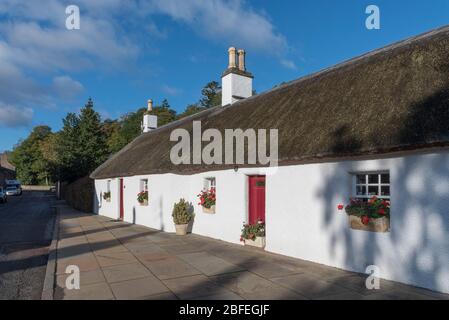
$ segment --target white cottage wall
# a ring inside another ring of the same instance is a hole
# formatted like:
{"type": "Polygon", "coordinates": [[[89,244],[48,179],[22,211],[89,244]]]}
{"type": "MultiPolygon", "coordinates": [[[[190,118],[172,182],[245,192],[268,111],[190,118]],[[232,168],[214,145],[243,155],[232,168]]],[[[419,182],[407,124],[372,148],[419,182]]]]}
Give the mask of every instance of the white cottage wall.
{"type": "MultiPolygon", "coordinates": [[[[449,151],[430,154],[414,155],[378,160],[364,160],[279,167],[275,172],[266,175],[266,250],[273,252],[353,271],[365,272],[367,265],[378,265],[383,278],[449,293],[449,151]],[[373,233],[349,229],[346,213],[337,209],[338,204],[346,204],[352,195],[352,172],[390,171],[391,189],[391,231],[387,233],[373,233]]],[[[265,174],[266,169],[240,169],[203,173],[189,176],[169,174],[129,177],[125,179],[125,221],[133,222],[169,232],[174,232],[171,214],[174,203],[182,197],[193,203],[195,210],[194,233],[239,244],[240,229],[247,216],[247,175],[265,174]],[[215,177],[217,185],[216,214],[203,213],[196,196],[203,187],[203,180],[207,177],[215,177]],[[145,207],[139,205],[136,198],[140,185],[139,181],[144,178],[149,179],[149,206],[145,207]]],[[[102,200],[97,213],[113,218],[118,218],[118,179],[111,179],[112,200],[109,204],[102,200]]],[[[107,180],[95,180],[97,196],[106,189],[107,180]]]]}

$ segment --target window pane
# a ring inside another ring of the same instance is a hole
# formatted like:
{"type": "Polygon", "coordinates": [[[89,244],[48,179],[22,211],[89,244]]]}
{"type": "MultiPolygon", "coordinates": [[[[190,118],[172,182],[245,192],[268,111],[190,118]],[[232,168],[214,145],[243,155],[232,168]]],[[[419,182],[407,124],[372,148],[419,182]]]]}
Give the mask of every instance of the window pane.
{"type": "Polygon", "coordinates": [[[368,190],[369,195],[379,195],[379,187],[377,186],[370,186],[369,185],[368,190]]]}
{"type": "Polygon", "coordinates": [[[366,187],[364,186],[357,186],[356,191],[357,195],[360,196],[366,195],[366,187]]]}
{"type": "Polygon", "coordinates": [[[384,196],[390,196],[390,186],[382,186],[381,189],[381,195],[384,196]]]}
{"type": "Polygon", "coordinates": [[[384,184],[389,184],[390,182],[390,175],[388,174],[382,174],[381,177],[381,183],[384,184]]]}
{"type": "Polygon", "coordinates": [[[368,183],[371,184],[375,184],[379,183],[379,175],[377,174],[372,174],[368,175],[368,183]]]}
{"type": "Polygon", "coordinates": [[[365,184],[366,182],[366,175],[357,175],[356,178],[356,183],[359,184],[365,184]]]}

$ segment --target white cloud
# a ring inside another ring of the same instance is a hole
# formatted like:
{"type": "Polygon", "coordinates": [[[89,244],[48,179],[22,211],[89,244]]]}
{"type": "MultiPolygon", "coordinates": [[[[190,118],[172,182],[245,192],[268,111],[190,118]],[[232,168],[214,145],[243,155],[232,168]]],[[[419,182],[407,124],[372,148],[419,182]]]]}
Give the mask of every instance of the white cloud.
{"type": "Polygon", "coordinates": [[[85,90],[82,84],[68,76],[58,76],[53,79],[53,85],[52,87],[55,94],[64,99],[72,99],[76,97],[85,90]]]}
{"type": "Polygon", "coordinates": [[[33,110],[30,108],[22,108],[16,107],[9,105],[4,105],[0,104],[0,127],[7,127],[12,128],[26,126],[30,125],[32,121],[33,115],[33,110]]]}
{"type": "Polygon", "coordinates": [[[161,90],[165,93],[169,95],[176,95],[180,93],[181,91],[182,90],[171,86],[165,85],[164,84],[161,88],[161,90]]]}
{"type": "Polygon", "coordinates": [[[236,0],[231,1],[215,0],[201,1],[203,0],[152,0],[150,8],[154,12],[168,15],[175,20],[186,23],[193,27],[198,33],[206,37],[213,39],[227,42],[226,45],[230,44],[256,50],[264,50],[270,53],[282,55],[288,47],[287,42],[284,36],[275,30],[274,26],[266,16],[253,10],[242,1],[236,0]]]}
{"type": "Polygon", "coordinates": [[[295,72],[298,68],[294,61],[293,61],[286,59],[281,59],[280,61],[281,65],[288,69],[293,70],[295,70],[295,72]]]}

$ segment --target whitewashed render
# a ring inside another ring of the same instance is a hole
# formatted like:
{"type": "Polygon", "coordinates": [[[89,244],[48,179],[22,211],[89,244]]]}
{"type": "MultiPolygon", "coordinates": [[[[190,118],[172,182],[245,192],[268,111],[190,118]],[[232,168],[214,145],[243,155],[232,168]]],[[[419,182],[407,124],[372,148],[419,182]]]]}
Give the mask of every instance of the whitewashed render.
{"type": "MultiPolygon", "coordinates": [[[[241,227],[248,214],[248,192],[247,187],[248,175],[266,174],[266,250],[272,252],[344,269],[363,273],[368,265],[377,265],[380,269],[382,278],[423,287],[449,294],[449,149],[430,153],[399,155],[373,160],[359,160],[286,166],[279,167],[274,173],[263,168],[216,171],[191,175],[164,174],[128,177],[124,177],[124,220],[130,222],[169,232],[175,231],[171,215],[173,204],[183,198],[194,203],[195,217],[192,232],[201,235],[239,244],[241,227]],[[391,230],[387,233],[375,233],[349,229],[346,212],[337,210],[337,204],[346,204],[352,195],[352,173],[389,170],[391,185],[391,230]],[[197,195],[203,187],[206,177],[215,177],[217,186],[216,214],[205,214],[197,204],[197,195]],[[137,200],[137,194],[140,190],[140,179],[148,179],[149,206],[140,206],[137,200]]],[[[111,179],[111,203],[105,202],[100,195],[107,190],[107,179],[95,181],[97,201],[95,207],[96,213],[113,218],[119,218],[119,182],[118,177],[111,179]]]]}

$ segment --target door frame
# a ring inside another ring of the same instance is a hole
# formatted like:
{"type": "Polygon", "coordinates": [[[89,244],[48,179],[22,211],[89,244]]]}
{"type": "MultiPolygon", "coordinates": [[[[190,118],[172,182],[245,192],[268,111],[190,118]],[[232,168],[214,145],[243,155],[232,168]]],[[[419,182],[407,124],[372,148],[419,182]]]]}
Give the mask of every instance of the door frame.
{"type": "Polygon", "coordinates": [[[124,221],[124,180],[123,178],[119,178],[119,211],[119,220],[120,220],[124,221]]]}
{"type": "Polygon", "coordinates": [[[250,179],[254,177],[263,177],[265,180],[265,194],[264,192],[265,200],[265,221],[264,221],[266,224],[266,179],[266,175],[262,174],[247,174],[246,177],[247,177],[246,182],[246,187],[247,185],[246,192],[247,202],[246,219],[247,223],[250,223],[250,210],[251,198],[250,194],[251,190],[250,179]]]}

